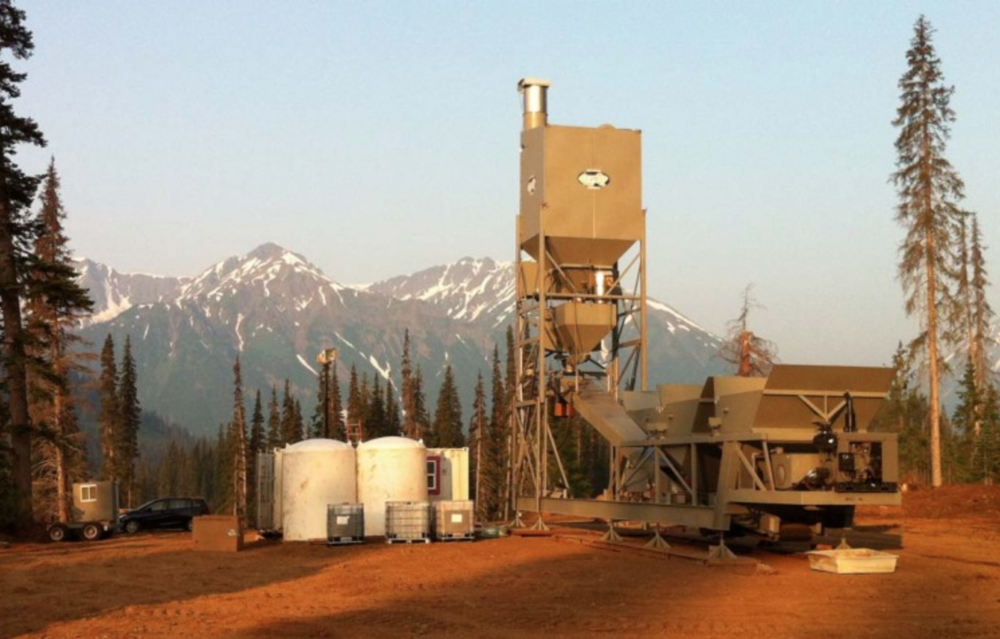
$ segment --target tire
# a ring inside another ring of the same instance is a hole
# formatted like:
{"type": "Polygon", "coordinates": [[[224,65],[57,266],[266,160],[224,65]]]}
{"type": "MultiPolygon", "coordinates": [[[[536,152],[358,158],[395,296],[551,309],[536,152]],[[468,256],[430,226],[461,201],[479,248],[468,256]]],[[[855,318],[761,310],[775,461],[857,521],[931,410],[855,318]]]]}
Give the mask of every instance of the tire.
{"type": "Polygon", "coordinates": [[[68,536],[68,531],[66,527],[62,525],[54,525],[49,528],[48,533],[50,540],[54,542],[62,542],[66,540],[68,536]]]}
{"type": "Polygon", "coordinates": [[[98,540],[102,537],[103,533],[101,526],[95,523],[89,523],[84,525],[81,532],[84,539],[88,541],[94,541],[98,540]]]}
{"type": "Polygon", "coordinates": [[[131,534],[135,534],[139,531],[141,527],[138,521],[134,520],[129,520],[124,526],[125,533],[131,534]]]}

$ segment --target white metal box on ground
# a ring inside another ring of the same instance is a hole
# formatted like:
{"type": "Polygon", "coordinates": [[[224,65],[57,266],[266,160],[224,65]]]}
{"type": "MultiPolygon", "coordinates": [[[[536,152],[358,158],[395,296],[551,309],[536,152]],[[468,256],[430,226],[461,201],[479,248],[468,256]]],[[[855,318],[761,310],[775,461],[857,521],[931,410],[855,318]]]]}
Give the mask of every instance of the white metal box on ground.
{"type": "Polygon", "coordinates": [[[807,552],[812,570],[842,574],[860,574],[891,573],[895,571],[898,556],[893,554],[869,549],[844,548],[840,549],[807,552]]]}
{"type": "Polygon", "coordinates": [[[456,540],[474,540],[474,521],[475,503],[471,500],[450,500],[433,502],[433,517],[434,539],[441,541],[456,540]]]}
{"type": "Polygon", "coordinates": [[[391,502],[385,504],[385,538],[388,543],[405,541],[410,542],[416,541],[423,542],[429,542],[431,538],[431,511],[430,502],[425,501],[411,502],[391,502]]]}
{"type": "Polygon", "coordinates": [[[364,505],[355,503],[345,503],[343,504],[328,504],[327,541],[329,545],[364,543],[364,505]]]}

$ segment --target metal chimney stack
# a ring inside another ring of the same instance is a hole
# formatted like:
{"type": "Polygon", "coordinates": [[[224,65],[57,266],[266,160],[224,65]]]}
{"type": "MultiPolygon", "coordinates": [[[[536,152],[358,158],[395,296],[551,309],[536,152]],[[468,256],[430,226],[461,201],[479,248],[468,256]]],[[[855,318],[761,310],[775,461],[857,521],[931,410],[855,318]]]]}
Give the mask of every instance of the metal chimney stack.
{"type": "Polygon", "coordinates": [[[528,77],[520,80],[518,84],[518,90],[523,99],[523,130],[529,130],[547,125],[547,90],[551,85],[551,81],[528,77]]]}

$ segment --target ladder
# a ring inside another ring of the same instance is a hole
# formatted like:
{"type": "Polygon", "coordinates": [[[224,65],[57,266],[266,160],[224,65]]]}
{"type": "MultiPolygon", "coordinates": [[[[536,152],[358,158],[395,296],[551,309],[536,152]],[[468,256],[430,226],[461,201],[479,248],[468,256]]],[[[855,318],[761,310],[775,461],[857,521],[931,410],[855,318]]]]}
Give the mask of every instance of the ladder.
{"type": "Polygon", "coordinates": [[[346,421],[346,433],[348,441],[356,445],[363,441],[364,436],[363,431],[363,426],[360,420],[354,421],[346,421]]]}

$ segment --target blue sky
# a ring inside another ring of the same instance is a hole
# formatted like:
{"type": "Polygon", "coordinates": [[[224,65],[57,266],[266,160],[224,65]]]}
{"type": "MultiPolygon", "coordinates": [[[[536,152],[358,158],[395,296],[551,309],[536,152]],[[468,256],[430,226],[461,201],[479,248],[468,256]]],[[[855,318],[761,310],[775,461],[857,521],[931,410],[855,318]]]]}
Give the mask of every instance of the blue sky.
{"type": "Polygon", "coordinates": [[[741,290],[750,282],[764,307],[754,319],[759,333],[775,341],[785,362],[887,364],[898,340],[913,337],[916,325],[904,317],[895,263],[902,232],[893,221],[894,115],[913,22],[922,12],[930,19],[957,115],[948,156],[968,185],[966,207],[979,212],[988,245],[1000,250],[1000,149],[1000,3],[990,2],[606,2],[444,3],[109,1],[22,2],[37,45],[18,110],[39,121],[50,147],[21,153],[25,168],[41,172],[51,153],[62,173],[69,232],[76,252],[125,270],[190,276],[220,259],[272,240],[303,254],[342,283],[371,281],[470,256],[513,260],[520,108],[515,82],[525,75],[551,79],[550,122],[561,124],[612,124],[644,131],[644,203],[648,207],[649,291],[716,333],[736,314],[741,290]]]}

